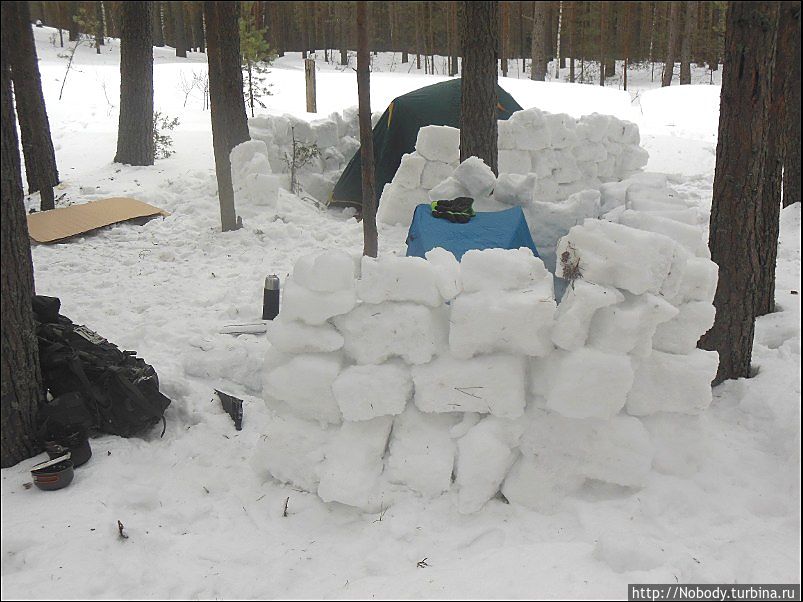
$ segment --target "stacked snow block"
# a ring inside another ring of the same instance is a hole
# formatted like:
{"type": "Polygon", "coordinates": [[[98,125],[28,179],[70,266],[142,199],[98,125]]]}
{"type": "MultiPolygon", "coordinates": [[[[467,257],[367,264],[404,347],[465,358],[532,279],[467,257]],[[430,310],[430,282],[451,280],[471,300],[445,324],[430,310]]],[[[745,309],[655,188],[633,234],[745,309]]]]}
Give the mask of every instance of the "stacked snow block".
{"type": "Polygon", "coordinates": [[[230,154],[231,172],[235,206],[239,214],[247,217],[258,216],[272,218],[275,214],[277,209],[279,188],[288,188],[286,175],[274,174],[268,159],[268,149],[264,142],[257,140],[249,140],[234,147],[230,154]]]}
{"type": "MultiPolygon", "coordinates": [[[[341,113],[335,112],[326,118],[309,122],[289,114],[283,115],[271,115],[265,114],[249,119],[249,129],[252,140],[262,141],[266,146],[268,159],[272,172],[278,174],[288,174],[294,138],[297,144],[307,145],[316,144],[320,154],[299,170],[299,181],[305,193],[325,202],[329,197],[333,188],[346,166],[360,146],[359,139],[358,107],[349,107],[341,113]]],[[[372,117],[374,124],[381,113],[375,113],[372,117]]]]}
{"type": "MultiPolygon", "coordinates": [[[[255,457],[258,467],[282,481],[318,494],[322,499],[376,512],[405,490],[428,498],[452,491],[459,512],[476,512],[500,492],[511,502],[550,512],[589,478],[631,488],[642,487],[652,468],[653,443],[640,417],[659,412],[698,413],[708,406],[717,365],[716,353],[695,349],[696,340],[712,324],[716,268],[685,227],[695,228],[702,240],[704,225],[692,223],[690,205],[657,177],[630,184],[607,220],[585,219],[557,242],[559,265],[571,282],[558,306],[555,301],[552,275],[529,249],[468,251],[459,264],[450,252],[434,248],[425,259],[400,257],[362,258],[359,264],[349,255],[338,251],[300,258],[285,288],[281,315],[268,331],[271,344],[262,392],[275,415],[255,457]]],[[[457,176],[452,185],[466,185],[457,176]]]]}
{"type": "MultiPolygon", "coordinates": [[[[478,210],[495,210],[512,205],[522,205],[535,219],[544,214],[558,220],[560,216],[554,216],[555,203],[565,201],[577,193],[590,190],[598,191],[604,183],[618,182],[640,171],[647,163],[648,153],[639,146],[639,131],[635,124],[606,115],[594,114],[577,119],[565,114],[551,114],[532,108],[514,113],[508,121],[498,121],[499,177],[497,181],[473,180],[466,174],[457,173],[459,156],[459,130],[446,126],[426,126],[419,131],[415,152],[405,155],[393,180],[384,188],[378,210],[378,220],[383,223],[409,225],[415,205],[432,200],[442,200],[463,196],[472,196],[478,210]]],[[[571,203],[584,205],[589,217],[599,217],[599,207],[594,208],[587,197],[571,203]]]]}

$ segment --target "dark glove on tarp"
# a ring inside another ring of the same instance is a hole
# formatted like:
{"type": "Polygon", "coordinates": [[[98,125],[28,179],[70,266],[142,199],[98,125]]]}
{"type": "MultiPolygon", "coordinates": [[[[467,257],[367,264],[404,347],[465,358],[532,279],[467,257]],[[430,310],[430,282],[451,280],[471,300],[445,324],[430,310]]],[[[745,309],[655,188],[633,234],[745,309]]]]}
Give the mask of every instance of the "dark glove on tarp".
{"type": "Polygon", "coordinates": [[[473,207],[473,199],[466,197],[459,197],[452,200],[447,200],[435,201],[431,203],[432,214],[434,217],[446,219],[452,222],[461,223],[467,223],[475,214],[473,207]]]}

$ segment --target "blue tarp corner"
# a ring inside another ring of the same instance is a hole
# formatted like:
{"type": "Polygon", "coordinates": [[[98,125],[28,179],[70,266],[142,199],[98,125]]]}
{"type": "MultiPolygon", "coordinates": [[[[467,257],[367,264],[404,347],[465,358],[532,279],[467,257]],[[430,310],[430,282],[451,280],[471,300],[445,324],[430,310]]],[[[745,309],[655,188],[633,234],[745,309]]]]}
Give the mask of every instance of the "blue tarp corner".
{"type": "Polygon", "coordinates": [[[459,261],[467,250],[496,248],[511,249],[529,247],[537,258],[538,254],[521,207],[513,207],[506,210],[494,212],[479,212],[467,223],[463,224],[451,222],[445,219],[432,217],[430,204],[421,204],[416,207],[407,238],[407,256],[424,257],[426,252],[437,247],[441,247],[453,253],[459,261]]]}

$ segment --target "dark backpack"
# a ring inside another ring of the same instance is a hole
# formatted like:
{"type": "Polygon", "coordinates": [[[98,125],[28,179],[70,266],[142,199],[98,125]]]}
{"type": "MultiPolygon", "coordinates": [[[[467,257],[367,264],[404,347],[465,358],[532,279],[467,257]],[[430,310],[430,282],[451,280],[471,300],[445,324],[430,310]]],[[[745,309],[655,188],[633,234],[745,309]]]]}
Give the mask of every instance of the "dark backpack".
{"type": "MultiPolygon", "coordinates": [[[[79,393],[86,410],[81,413],[81,422],[89,422],[89,430],[129,437],[143,433],[161,421],[166,429],[164,413],[171,400],[159,392],[158,377],[154,369],[132,351],[123,351],[90,329],[76,324],[58,313],[59,299],[36,297],[33,304],[43,382],[57,402],[69,393],[79,393]]],[[[42,415],[49,416],[58,408],[49,408],[46,403],[42,415]]],[[[58,409],[60,414],[65,414],[64,409],[58,409]]]]}

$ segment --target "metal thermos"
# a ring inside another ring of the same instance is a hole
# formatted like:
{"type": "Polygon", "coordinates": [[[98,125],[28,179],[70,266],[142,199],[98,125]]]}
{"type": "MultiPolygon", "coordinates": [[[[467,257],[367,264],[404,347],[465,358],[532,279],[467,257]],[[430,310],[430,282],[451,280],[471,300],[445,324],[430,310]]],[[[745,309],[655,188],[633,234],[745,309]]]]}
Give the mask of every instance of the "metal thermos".
{"type": "Polygon", "coordinates": [[[262,320],[272,320],[279,314],[280,292],[280,281],[278,275],[269,275],[265,280],[263,298],[263,305],[262,320]]]}

